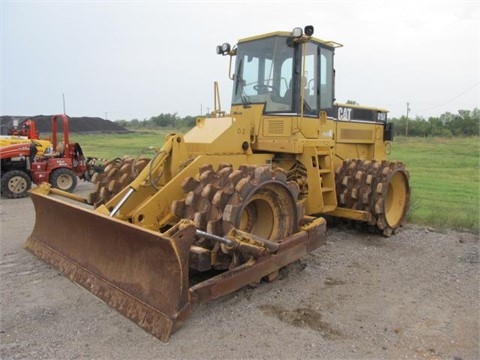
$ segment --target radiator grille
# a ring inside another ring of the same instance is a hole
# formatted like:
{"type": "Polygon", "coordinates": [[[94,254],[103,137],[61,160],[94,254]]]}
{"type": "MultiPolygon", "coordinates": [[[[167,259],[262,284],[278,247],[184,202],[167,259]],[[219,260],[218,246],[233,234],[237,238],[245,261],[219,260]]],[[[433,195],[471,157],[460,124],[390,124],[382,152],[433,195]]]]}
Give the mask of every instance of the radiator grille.
{"type": "Polygon", "coordinates": [[[270,135],[286,135],[285,132],[285,121],[280,119],[271,119],[267,121],[267,134],[270,135]]]}

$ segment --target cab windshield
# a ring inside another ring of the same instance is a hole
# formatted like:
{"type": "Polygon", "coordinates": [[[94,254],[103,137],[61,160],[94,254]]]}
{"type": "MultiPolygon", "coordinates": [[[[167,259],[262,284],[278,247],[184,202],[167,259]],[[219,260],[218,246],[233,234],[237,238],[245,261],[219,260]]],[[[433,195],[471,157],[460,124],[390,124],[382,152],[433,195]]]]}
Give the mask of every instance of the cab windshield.
{"type": "Polygon", "coordinates": [[[281,36],[267,37],[238,44],[234,81],[232,104],[241,104],[245,105],[265,103],[264,113],[297,114],[302,113],[307,116],[318,116],[320,109],[331,113],[333,106],[333,49],[322,46],[318,43],[311,41],[302,44],[294,42],[291,37],[281,36]]]}

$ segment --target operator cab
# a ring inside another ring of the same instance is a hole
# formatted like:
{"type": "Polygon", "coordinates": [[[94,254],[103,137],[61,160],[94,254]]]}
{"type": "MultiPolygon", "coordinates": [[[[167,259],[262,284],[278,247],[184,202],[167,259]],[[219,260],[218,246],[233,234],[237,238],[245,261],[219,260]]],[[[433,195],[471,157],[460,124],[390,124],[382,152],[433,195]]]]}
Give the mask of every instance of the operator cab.
{"type": "Polygon", "coordinates": [[[242,105],[249,108],[252,104],[264,104],[264,114],[275,115],[318,117],[320,111],[325,111],[330,116],[334,116],[334,70],[333,63],[334,49],[342,45],[331,41],[327,42],[312,37],[313,33],[313,26],[307,26],[304,30],[296,27],[291,33],[285,32],[277,32],[240,40],[236,48],[231,50],[228,44],[217,47],[217,53],[225,55],[236,55],[235,71],[233,76],[234,84],[232,95],[232,105],[242,105]]]}

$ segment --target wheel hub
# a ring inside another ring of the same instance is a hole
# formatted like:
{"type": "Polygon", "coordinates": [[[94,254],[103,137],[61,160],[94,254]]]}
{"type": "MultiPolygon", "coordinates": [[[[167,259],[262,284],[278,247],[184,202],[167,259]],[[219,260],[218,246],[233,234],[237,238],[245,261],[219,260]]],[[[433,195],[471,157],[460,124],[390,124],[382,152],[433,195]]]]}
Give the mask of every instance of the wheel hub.
{"type": "Polygon", "coordinates": [[[8,187],[11,192],[14,193],[18,194],[23,192],[26,190],[28,185],[24,178],[17,176],[15,177],[14,177],[8,181],[8,187]]]}

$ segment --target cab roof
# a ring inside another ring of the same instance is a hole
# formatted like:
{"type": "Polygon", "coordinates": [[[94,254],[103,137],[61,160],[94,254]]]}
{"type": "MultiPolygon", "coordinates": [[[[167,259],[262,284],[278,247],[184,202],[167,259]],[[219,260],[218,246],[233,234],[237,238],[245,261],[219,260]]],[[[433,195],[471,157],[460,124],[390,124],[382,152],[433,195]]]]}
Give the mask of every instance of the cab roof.
{"type": "MultiPolygon", "coordinates": [[[[270,37],[278,36],[287,37],[291,36],[291,32],[283,31],[275,31],[277,32],[272,32],[253,36],[245,38],[239,39],[238,42],[239,43],[262,39],[270,37]]],[[[315,42],[322,44],[329,47],[334,48],[343,47],[343,45],[334,41],[328,40],[329,41],[316,38],[312,36],[313,37],[307,37],[310,39],[315,42]]]]}

